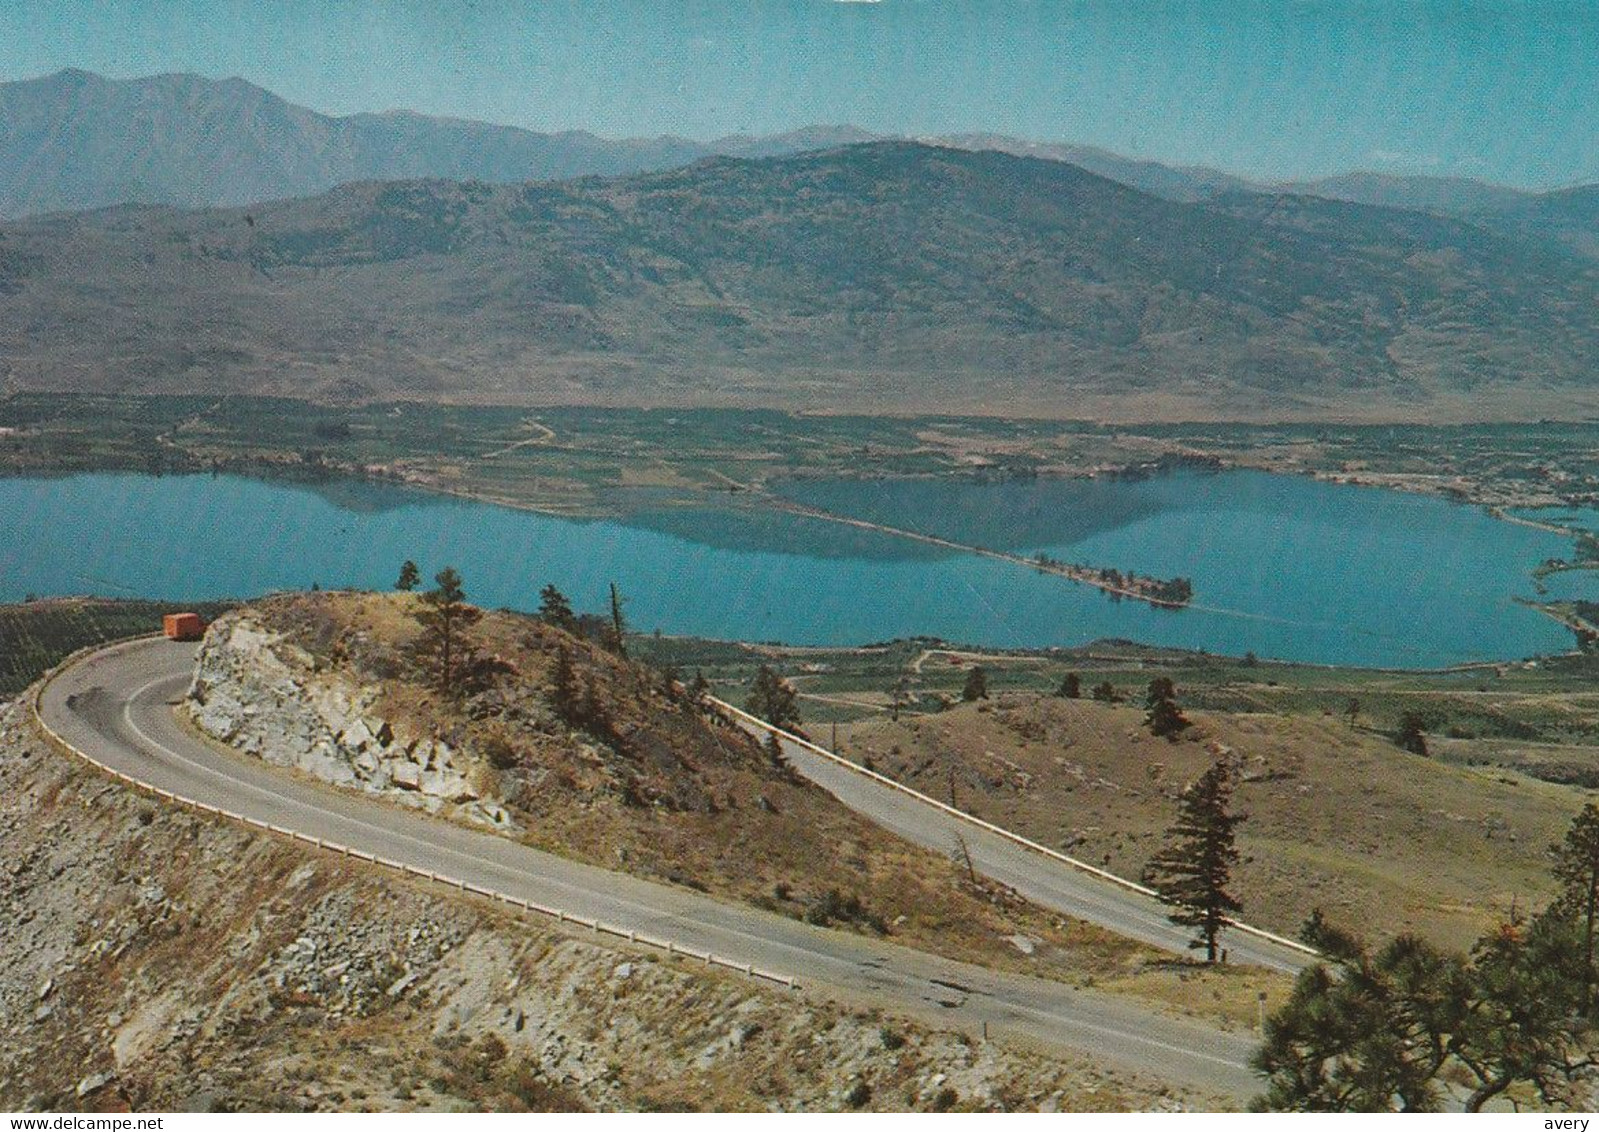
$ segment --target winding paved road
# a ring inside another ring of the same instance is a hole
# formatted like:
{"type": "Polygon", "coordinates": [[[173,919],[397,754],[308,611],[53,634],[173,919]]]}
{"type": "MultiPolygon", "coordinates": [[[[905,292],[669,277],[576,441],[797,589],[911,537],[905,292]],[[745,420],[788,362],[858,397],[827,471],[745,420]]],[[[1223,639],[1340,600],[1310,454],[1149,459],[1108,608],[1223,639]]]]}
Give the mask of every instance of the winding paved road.
{"type": "MultiPolygon", "coordinates": [[[[975,871],[1016,890],[1033,903],[1107,928],[1117,933],[1179,954],[1188,954],[1192,933],[1171,923],[1165,906],[1152,897],[1119,886],[1054,859],[867,776],[790,740],[783,740],[784,755],[798,772],[839,799],[843,804],[914,843],[945,855],[969,853],[975,871]]],[[[1261,966],[1293,974],[1314,961],[1312,955],[1233,928],[1224,929],[1221,941],[1230,962],[1261,966]]]]}
{"type": "Polygon", "coordinates": [[[981,1026],[1089,1054],[1098,1062],[1143,1071],[1242,1101],[1259,1090],[1246,1061],[1255,1039],[1247,1032],[1227,1032],[1165,1014],[1134,1000],[1068,987],[1046,980],[995,972],[887,943],[804,925],[787,918],[571,861],[381,802],[313,783],[198,739],[179,725],[171,707],[183,694],[194,666],[194,646],[145,639],[95,653],[57,674],[40,697],[40,716],[63,740],[82,753],[142,782],[193,800],[477,885],[795,976],[806,989],[976,1032],[981,1026]]]}

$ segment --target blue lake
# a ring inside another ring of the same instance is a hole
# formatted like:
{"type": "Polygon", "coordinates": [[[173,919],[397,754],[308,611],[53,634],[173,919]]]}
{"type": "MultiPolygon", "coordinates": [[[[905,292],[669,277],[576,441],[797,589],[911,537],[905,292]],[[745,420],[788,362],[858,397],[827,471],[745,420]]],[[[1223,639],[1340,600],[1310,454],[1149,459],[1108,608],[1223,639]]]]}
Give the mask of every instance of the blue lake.
{"type": "Polygon", "coordinates": [[[106,475],[0,480],[0,600],[77,593],[190,599],[254,595],[275,589],[388,587],[405,557],[417,560],[427,577],[446,563],[459,567],[474,602],[528,609],[551,580],[583,608],[600,610],[613,579],[627,597],[630,619],[640,630],[807,644],[854,644],[918,635],[999,648],[1069,645],[1105,638],[1325,663],[1420,667],[1565,651],[1573,642],[1566,629],[1512,599],[1533,594],[1530,570],[1545,558],[1570,554],[1569,540],[1436,499],[1245,472],[1127,482],[1061,481],[992,485],[922,481],[791,483],[780,490],[810,505],[969,543],[1195,582],[1194,607],[1164,611],[1016,566],[787,513],[660,509],[617,521],[572,521],[379,486],[346,483],[319,490],[233,478],[106,475]]]}

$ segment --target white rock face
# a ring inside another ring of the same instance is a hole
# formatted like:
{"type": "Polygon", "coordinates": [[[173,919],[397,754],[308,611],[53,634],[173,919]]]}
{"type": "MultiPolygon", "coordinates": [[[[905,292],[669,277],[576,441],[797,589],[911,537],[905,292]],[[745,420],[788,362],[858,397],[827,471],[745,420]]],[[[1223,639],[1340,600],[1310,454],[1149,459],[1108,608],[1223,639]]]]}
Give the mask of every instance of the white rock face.
{"type": "Polygon", "coordinates": [[[436,813],[447,804],[464,804],[461,813],[477,821],[503,829],[512,826],[508,813],[493,800],[484,800],[468,775],[465,759],[447,743],[434,737],[403,734],[374,713],[382,688],[358,685],[341,674],[319,669],[314,656],[261,625],[247,611],[220,617],[208,630],[199,652],[197,670],[188,692],[187,709],[195,724],[208,735],[277,766],[293,767],[336,785],[358,788],[436,813]]]}

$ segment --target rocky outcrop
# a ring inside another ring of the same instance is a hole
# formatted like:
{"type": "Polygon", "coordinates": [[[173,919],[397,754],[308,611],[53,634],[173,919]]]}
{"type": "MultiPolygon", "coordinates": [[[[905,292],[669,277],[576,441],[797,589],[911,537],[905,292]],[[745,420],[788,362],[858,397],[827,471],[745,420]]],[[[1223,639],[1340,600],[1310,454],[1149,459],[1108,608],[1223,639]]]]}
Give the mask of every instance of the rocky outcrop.
{"type": "Polygon", "coordinates": [[[381,795],[435,814],[448,807],[473,820],[502,829],[513,825],[509,814],[496,798],[483,797],[476,760],[438,737],[411,733],[377,714],[383,691],[380,685],[358,683],[268,628],[246,611],[219,618],[206,633],[186,702],[191,720],[205,734],[274,765],[298,769],[330,783],[381,795]]]}

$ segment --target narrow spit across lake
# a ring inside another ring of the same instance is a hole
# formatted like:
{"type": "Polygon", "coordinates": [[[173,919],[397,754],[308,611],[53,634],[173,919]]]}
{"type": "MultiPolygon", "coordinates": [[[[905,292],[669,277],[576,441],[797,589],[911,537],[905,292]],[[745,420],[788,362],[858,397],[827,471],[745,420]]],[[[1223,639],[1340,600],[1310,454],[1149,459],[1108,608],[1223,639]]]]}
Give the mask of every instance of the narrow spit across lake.
{"type": "Polygon", "coordinates": [[[531,610],[540,586],[553,581],[581,608],[601,609],[613,579],[628,598],[628,614],[638,630],[798,644],[849,645],[920,635],[986,647],[1065,647],[1102,638],[1320,663],[1391,667],[1431,667],[1568,650],[1572,635],[1554,621],[1513,600],[1534,595],[1531,571],[1542,559],[1570,554],[1570,540],[1437,499],[1244,471],[1134,482],[1052,481],[987,485],[941,481],[793,483],[780,488],[791,499],[836,513],[1015,553],[1194,581],[1194,607],[1167,611],[1008,563],[777,511],[658,508],[618,521],[574,521],[377,485],[344,483],[316,490],[229,477],[157,477],[111,474],[0,481],[0,601],[69,593],[197,599],[309,588],[387,588],[404,558],[416,559],[426,577],[446,563],[460,568],[474,602],[531,610]]]}

